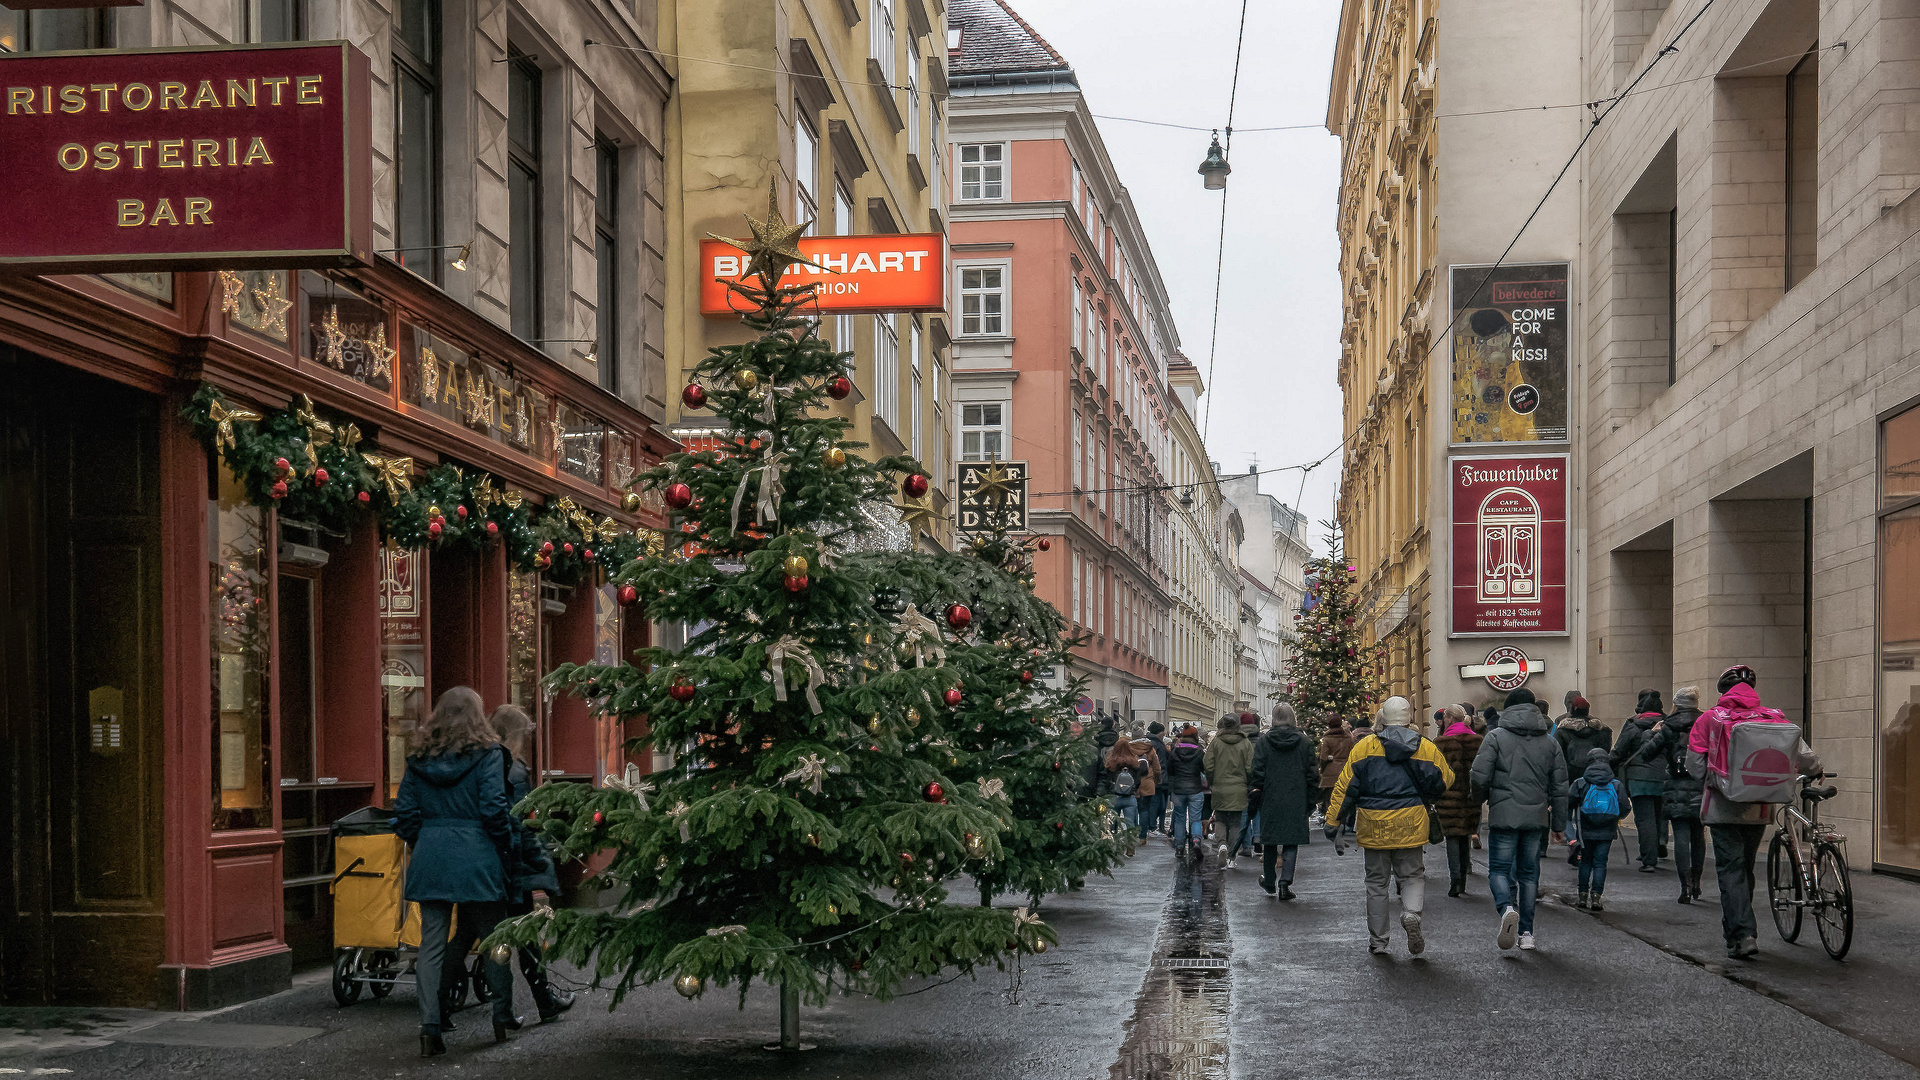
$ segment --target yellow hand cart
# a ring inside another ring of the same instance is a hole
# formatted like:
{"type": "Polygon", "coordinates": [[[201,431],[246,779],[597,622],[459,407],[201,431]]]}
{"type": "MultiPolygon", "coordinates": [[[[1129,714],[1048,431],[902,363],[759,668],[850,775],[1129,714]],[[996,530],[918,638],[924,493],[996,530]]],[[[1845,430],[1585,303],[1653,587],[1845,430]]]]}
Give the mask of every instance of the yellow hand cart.
{"type": "MultiPolygon", "coordinates": [[[[342,1008],[357,1002],[364,987],[375,999],[387,997],[396,985],[414,983],[421,929],[420,905],[403,900],[408,848],[394,832],[387,810],[368,806],[337,819],[330,830],[335,870],[331,885],[333,900],[334,960],[331,992],[342,1008]]],[[[484,998],[485,979],[470,971],[443,1005],[450,1013],[464,1007],[471,986],[484,998]]]]}

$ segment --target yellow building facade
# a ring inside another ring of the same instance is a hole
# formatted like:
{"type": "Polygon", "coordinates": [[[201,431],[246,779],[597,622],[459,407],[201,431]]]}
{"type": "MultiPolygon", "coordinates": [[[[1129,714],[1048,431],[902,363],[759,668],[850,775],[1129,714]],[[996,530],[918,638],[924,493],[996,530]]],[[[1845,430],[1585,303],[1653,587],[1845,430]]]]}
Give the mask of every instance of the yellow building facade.
{"type": "Polygon", "coordinates": [[[1436,264],[1436,126],[1434,115],[1436,21],[1433,0],[1346,0],[1337,40],[1327,126],[1343,143],[1338,222],[1345,315],[1338,375],[1344,397],[1343,430],[1346,439],[1338,513],[1348,560],[1358,569],[1366,640],[1385,647],[1381,674],[1392,692],[1421,703],[1430,699],[1429,616],[1435,608],[1429,520],[1436,508],[1429,505],[1433,416],[1444,420],[1446,403],[1430,401],[1433,333],[1445,325],[1446,292],[1436,264]]]}
{"type": "MultiPolygon", "coordinates": [[[[771,182],[788,219],[813,221],[818,234],[946,233],[946,16],[944,0],[658,0],[662,59],[673,68],[675,89],[667,108],[665,235],[671,247],[663,324],[670,399],[662,403],[679,438],[696,440],[712,427],[710,414],[685,411],[677,395],[711,347],[749,340],[750,332],[736,320],[701,316],[699,242],[709,234],[742,236],[745,214],[764,214],[771,182]]],[[[951,548],[947,514],[954,482],[948,371],[949,324],[944,313],[825,315],[820,332],[840,349],[855,352],[855,393],[835,407],[854,422],[851,438],[867,443],[869,456],[910,452],[928,468],[937,524],[918,541],[951,548]]]]}

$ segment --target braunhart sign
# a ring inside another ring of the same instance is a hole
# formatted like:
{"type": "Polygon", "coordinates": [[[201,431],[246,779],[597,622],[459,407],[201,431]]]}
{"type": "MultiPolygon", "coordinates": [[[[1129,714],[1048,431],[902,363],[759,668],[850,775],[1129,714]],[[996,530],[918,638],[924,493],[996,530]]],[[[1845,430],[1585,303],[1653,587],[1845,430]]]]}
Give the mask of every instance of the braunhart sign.
{"type": "Polygon", "coordinates": [[[268,46],[181,48],[0,55],[0,168],[14,212],[0,233],[0,270],[33,272],[335,266],[367,261],[371,250],[370,80],[367,58],[351,45],[339,41],[268,46]]]}
{"type": "MultiPolygon", "coordinates": [[[[881,234],[801,237],[797,248],[812,262],[794,264],[783,279],[783,285],[815,284],[814,309],[839,314],[867,313],[938,312],[945,310],[945,246],[941,234],[881,234]]],[[[729,291],[728,282],[745,281],[748,258],[739,248],[719,240],[701,241],[700,301],[702,314],[711,317],[737,316],[754,309],[752,304],[729,291]]]]}

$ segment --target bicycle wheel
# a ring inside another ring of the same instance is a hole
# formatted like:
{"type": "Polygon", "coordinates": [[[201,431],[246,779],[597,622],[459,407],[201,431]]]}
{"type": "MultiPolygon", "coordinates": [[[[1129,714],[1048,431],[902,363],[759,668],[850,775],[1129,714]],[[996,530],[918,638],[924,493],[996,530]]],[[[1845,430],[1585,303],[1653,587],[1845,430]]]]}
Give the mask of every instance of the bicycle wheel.
{"type": "Polygon", "coordinates": [[[1844,958],[1850,948],[1854,922],[1853,898],[1847,864],[1839,848],[1831,844],[1821,844],[1816,848],[1814,877],[1816,926],[1825,949],[1831,958],[1837,960],[1844,958]]]}
{"type": "Polygon", "coordinates": [[[1795,942],[1801,930],[1805,898],[1803,882],[1794,853],[1783,835],[1776,833],[1771,843],[1768,854],[1768,898],[1776,928],[1783,940],[1790,943],[1795,942]]]}

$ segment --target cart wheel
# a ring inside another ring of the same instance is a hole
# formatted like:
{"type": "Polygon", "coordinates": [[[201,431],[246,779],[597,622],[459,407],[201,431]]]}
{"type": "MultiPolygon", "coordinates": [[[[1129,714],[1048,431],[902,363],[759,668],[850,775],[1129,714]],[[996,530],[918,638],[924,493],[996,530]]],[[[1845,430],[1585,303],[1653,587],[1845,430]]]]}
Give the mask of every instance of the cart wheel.
{"type": "Polygon", "coordinates": [[[357,980],[357,950],[343,949],[336,952],[332,977],[332,992],[339,1006],[344,1007],[352,1005],[360,996],[362,984],[357,980]]]}
{"type": "Polygon", "coordinates": [[[393,980],[399,973],[394,952],[382,951],[374,954],[372,965],[373,970],[383,981],[375,981],[367,984],[368,990],[375,999],[383,999],[391,994],[393,987],[393,980]]]}
{"type": "Polygon", "coordinates": [[[483,956],[476,954],[470,964],[468,980],[471,984],[474,997],[477,1003],[483,1004],[491,1001],[491,989],[487,979],[483,956]]]}

